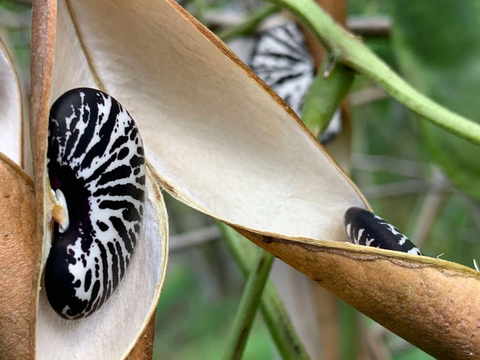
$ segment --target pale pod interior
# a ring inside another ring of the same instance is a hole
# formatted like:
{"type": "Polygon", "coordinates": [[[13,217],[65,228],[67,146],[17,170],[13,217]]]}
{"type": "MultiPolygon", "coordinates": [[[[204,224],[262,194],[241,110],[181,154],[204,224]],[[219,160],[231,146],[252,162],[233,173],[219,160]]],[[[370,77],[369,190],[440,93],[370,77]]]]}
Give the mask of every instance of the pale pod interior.
{"type": "Polygon", "coordinates": [[[338,166],[293,115],[292,111],[275,95],[227,48],[172,1],[137,1],[134,8],[126,1],[115,2],[86,0],[79,2],[59,2],[59,27],[57,43],[72,44],[56,51],[59,66],[54,69],[53,93],[56,97],[73,85],[96,86],[101,82],[104,89],[113,94],[130,112],[137,122],[145,143],[151,151],[147,156],[169,191],[186,203],[212,215],[249,228],[288,236],[341,241],[347,241],[342,223],[344,212],[351,206],[366,207],[363,198],[338,166]]]}

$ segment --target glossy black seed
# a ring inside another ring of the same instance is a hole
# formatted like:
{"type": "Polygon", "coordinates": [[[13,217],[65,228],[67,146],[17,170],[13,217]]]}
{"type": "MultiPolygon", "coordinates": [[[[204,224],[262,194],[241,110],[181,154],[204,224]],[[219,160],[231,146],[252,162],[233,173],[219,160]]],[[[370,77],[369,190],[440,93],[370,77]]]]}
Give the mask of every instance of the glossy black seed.
{"type": "Polygon", "coordinates": [[[80,88],[65,93],[53,104],[50,114],[48,149],[48,172],[52,189],[61,191],[65,198],[69,215],[69,227],[62,233],[57,223],[54,228],[54,239],[45,270],[45,287],[50,304],[59,315],[67,319],[78,319],[90,315],[102,306],[120,282],[125,272],[140,233],[145,187],[145,164],[141,139],[133,120],[125,109],[112,97],[96,89],[80,88]],[[134,176],[131,164],[135,166],[134,176]]]}
{"type": "Polygon", "coordinates": [[[364,209],[353,207],[346,211],[344,218],[344,224],[347,235],[350,241],[355,244],[362,245],[371,246],[389,250],[399,251],[417,255],[422,255],[419,249],[404,235],[395,227],[380,217],[364,209]]]}

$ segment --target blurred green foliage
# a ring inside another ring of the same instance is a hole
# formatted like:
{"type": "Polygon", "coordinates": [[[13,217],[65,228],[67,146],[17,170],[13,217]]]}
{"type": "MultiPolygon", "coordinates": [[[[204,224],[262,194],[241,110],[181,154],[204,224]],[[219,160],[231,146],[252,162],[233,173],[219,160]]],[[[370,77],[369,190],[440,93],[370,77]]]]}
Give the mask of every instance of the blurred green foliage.
{"type": "MultiPolygon", "coordinates": [[[[183,359],[187,360],[208,359],[221,359],[227,342],[230,336],[230,332],[243,288],[242,282],[238,281],[237,286],[213,298],[207,293],[196,275],[196,269],[187,265],[184,261],[175,259],[170,265],[168,273],[157,310],[157,316],[156,341],[154,350],[155,354],[154,359],[183,359]]],[[[243,358],[257,360],[278,358],[278,354],[269,336],[261,316],[257,316],[256,321],[251,331],[243,358]]]]}
{"type": "MultiPolygon", "coordinates": [[[[427,194],[435,184],[435,164],[439,164],[458,188],[451,187],[441,192],[439,204],[433,210],[433,222],[428,226],[422,249],[427,256],[437,256],[472,267],[472,259],[480,259],[480,191],[476,186],[480,176],[480,160],[478,148],[445,132],[424,121],[411,121],[412,113],[389,97],[352,107],[354,154],[352,177],[366,195],[375,211],[410,236],[418,229],[427,194]],[[405,163],[408,171],[399,170],[405,163]]],[[[389,15],[395,23],[391,35],[363,40],[370,48],[423,92],[442,104],[476,121],[480,119],[480,103],[477,99],[480,84],[480,0],[449,1],[379,0],[348,0],[349,14],[355,16],[389,15]]],[[[154,359],[217,359],[222,356],[245,281],[232,257],[222,242],[218,240],[171,253],[168,272],[158,309],[154,359]]],[[[30,6],[2,0],[0,4],[0,23],[13,49],[21,70],[22,82],[28,83],[30,6]]],[[[379,327],[343,303],[341,307],[341,338],[342,360],[356,359],[364,332],[377,331],[379,327]],[[365,327],[361,330],[354,326],[360,316],[365,327]]],[[[212,224],[210,219],[168,198],[171,233],[180,233],[212,224]]],[[[248,341],[244,359],[279,359],[261,316],[257,316],[256,322],[248,341]]],[[[424,360],[432,358],[393,335],[385,333],[383,344],[394,360],[424,360]]],[[[197,2],[204,14],[210,10],[254,9],[256,1],[246,1],[243,7],[237,5],[240,0],[216,1],[197,2]]],[[[365,77],[357,76],[351,94],[356,94],[374,85],[365,77]]],[[[192,10],[196,7],[184,1],[192,10]]]]}
{"type": "MultiPolygon", "coordinates": [[[[450,109],[475,121],[480,123],[480,103],[477,98],[480,87],[480,7],[480,1],[474,0],[455,2],[444,0],[431,2],[408,0],[393,0],[392,13],[395,22],[392,31],[393,45],[402,71],[407,80],[428,96],[450,109]]],[[[423,135],[429,146],[431,156],[442,168],[457,186],[480,202],[480,188],[476,186],[480,178],[480,161],[478,157],[479,147],[457,137],[425,121],[421,121],[423,135]]]]}
{"type": "MultiPolygon", "coordinates": [[[[441,163],[449,176],[448,165],[437,154],[441,151],[446,152],[458,172],[452,177],[461,191],[451,187],[441,193],[438,206],[433,209],[433,221],[428,227],[422,249],[427,256],[437,256],[472,267],[473,258],[480,259],[480,207],[464,191],[474,196],[475,191],[469,191],[475,184],[477,158],[469,150],[476,151],[475,147],[448,134],[455,150],[444,148],[432,151],[432,142],[426,140],[429,136],[437,138],[436,132],[442,131],[423,121],[412,121],[412,112],[391,98],[384,98],[352,108],[354,155],[352,177],[366,195],[376,212],[393,223],[411,237],[419,226],[424,204],[435,183],[436,164],[441,163]],[[455,179],[464,176],[471,176],[472,182],[464,186],[455,179]],[[460,160],[453,160],[456,153],[464,151],[466,164],[460,160]],[[394,168],[397,162],[401,165],[406,165],[408,172],[394,168]],[[372,165],[371,158],[380,161],[372,165]]],[[[445,46],[443,34],[448,33],[449,18],[437,17],[436,11],[428,11],[420,7],[435,6],[436,2],[418,2],[407,9],[404,0],[349,0],[348,5],[349,16],[389,16],[396,23],[393,35],[362,39],[370,48],[393,68],[403,74],[424,92],[442,104],[476,120],[476,112],[463,112],[457,108],[457,104],[466,104],[472,108],[478,106],[474,99],[476,86],[471,74],[454,64],[441,60],[442,56],[459,56],[438,50],[445,46]],[[429,54],[436,57],[435,62],[443,67],[436,68],[423,61],[419,67],[408,67],[403,60],[412,57],[416,59],[429,54]],[[399,24],[402,20],[412,42],[400,41],[399,24]],[[398,13],[405,10],[405,14],[416,12],[416,21],[406,18],[398,19],[398,13]],[[422,38],[413,32],[427,26],[431,27],[426,37],[422,38]],[[417,70],[417,79],[411,77],[413,69],[417,70]],[[428,79],[429,87],[421,87],[426,81],[421,77],[428,79]],[[429,46],[418,45],[422,41],[430,42],[429,46]],[[453,85],[448,79],[456,79],[453,85]],[[469,101],[460,100],[465,96],[469,101]],[[460,85],[465,86],[461,91],[460,85]]],[[[340,308],[342,335],[339,345],[342,360],[358,359],[365,328],[369,332],[379,331],[377,325],[344,303],[340,308]],[[359,317],[364,325],[360,330],[355,326],[359,317]]],[[[425,360],[433,358],[387,331],[383,337],[383,344],[392,360],[425,360]]],[[[475,20],[463,21],[456,18],[455,33],[451,40],[461,35],[461,29],[473,33],[478,27],[471,26],[475,20]]],[[[364,76],[357,76],[351,92],[353,94],[372,88],[373,84],[364,76]]],[[[470,47],[478,35],[471,33],[469,38],[458,42],[470,47]]],[[[216,359],[221,352],[213,352],[211,356],[198,356],[193,358],[216,359]]],[[[272,347],[268,334],[263,329],[266,348],[272,347]]],[[[247,352],[243,359],[257,359],[256,355],[247,352]]],[[[275,354],[261,356],[265,359],[275,359],[275,354]]],[[[221,313],[220,303],[211,310],[221,313]]],[[[248,341],[255,344],[257,335],[253,335],[248,341]]],[[[231,303],[232,319],[235,305],[231,303]]],[[[199,317],[190,321],[205,321],[199,317]]],[[[210,340],[217,345],[218,338],[210,340]]],[[[439,5],[445,5],[447,1],[441,1],[439,5]]],[[[455,7],[457,3],[451,2],[450,6],[455,7]]],[[[190,289],[184,296],[190,296],[190,289]]],[[[162,293],[161,302],[166,298],[162,293]]],[[[480,46],[480,38],[475,45],[480,46]]],[[[474,17],[473,11],[468,17],[474,17]]]]}

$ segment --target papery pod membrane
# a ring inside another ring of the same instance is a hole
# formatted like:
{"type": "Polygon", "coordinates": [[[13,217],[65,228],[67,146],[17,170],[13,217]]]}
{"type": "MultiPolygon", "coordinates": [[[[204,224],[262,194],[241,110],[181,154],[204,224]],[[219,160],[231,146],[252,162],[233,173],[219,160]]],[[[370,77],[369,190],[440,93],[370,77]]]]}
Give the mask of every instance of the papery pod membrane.
{"type": "MultiPolygon", "coordinates": [[[[342,330],[339,307],[339,302],[336,297],[324,289],[319,287],[315,289],[313,283],[309,283],[311,295],[309,300],[314,303],[314,312],[315,316],[314,321],[316,322],[319,334],[314,340],[317,345],[317,350],[321,354],[316,358],[326,358],[337,359],[341,357],[342,349],[338,344],[341,343],[342,330]]],[[[324,145],[325,149],[348,175],[351,169],[352,145],[352,133],[350,103],[348,94],[340,106],[342,121],[342,129],[340,134],[335,138],[324,145]]],[[[324,60],[326,53],[324,48],[311,32],[304,26],[300,23],[297,24],[304,35],[306,44],[313,58],[317,71],[321,71],[321,65],[324,60]]],[[[329,0],[316,0],[317,4],[323,8],[336,21],[344,26],[346,22],[347,12],[346,6],[347,1],[329,0]]],[[[314,133],[314,135],[319,139],[319,135],[314,133]]]]}
{"type": "Polygon", "coordinates": [[[29,342],[30,334],[30,325],[32,317],[32,283],[35,265],[35,231],[36,227],[35,204],[35,196],[32,181],[23,170],[4,154],[0,153],[0,358],[5,360],[14,359],[28,359],[32,353],[29,342]]]}
{"type": "Polygon", "coordinates": [[[115,96],[128,110],[136,121],[146,145],[150,150],[147,154],[158,179],[171,194],[187,204],[235,227],[252,240],[318,282],[349,303],[426,351],[441,358],[466,358],[480,355],[476,323],[479,313],[476,295],[480,283],[478,273],[468,268],[440,260],[347,244],[342,222],[344,212],[351,206],[366,207],[362,195],[285,104],[237,59],[225,45],[173,1],[85,1],[59,2],[59,18],[52,98],[59,96],[64,90],[78,86],[95,86],[115,96]]]}
{"type": "MultiPolygon", "coordinates": [[[[275,18],[281,18],[285,24],[281,28],[276,25],[254,38],[248,37],[242,39],[254,43],[250,57],[237,53],[267,84],[273,84],[272,89],[289,104],[297,114],[301,114],[307,105],[305,96],[309,85],[307,78],[313,81],[315,77],[324,77],[323,70],[318,70],[316,75],[313,70],[320,67],[325,53],[324,49],[311,33],[299,23],[295,24],[291,14],[283,13],[275,18]],[[287,70],[284,64],[294,65],[287,70]],[[308,52],[304,54],[305,44],[308,52]]],[[[340,334],[338,304],[337,297],[320,287],[307,277],[282,261],[275,261],[270,274],[281,299],[306,350],[312,359],[323,357],[338,358],[340,349],[338,345],[340,334]]],[[[351,134],[348,101],[343,101],[342,106],[342,132],[328,141],[325,147],[329,153],[345,171],[349,171],[351,154],[351,134]]],[[[339,22],[344,22],[346,15],[345,1],[318,0],[318,3],[339,22]]],[[[317,124],[316,129],[311,122],[309,129],[316,138],[324,139],[317,124]]],[[[317,101],[322,101],[321,96],[317,95],[317,101]]],[[[335,117],[341,116],[336,113],[335,117]]]]}
{"type": "Polygon", "coordinates": [[[0,109],[2,109],[0,113],[0,150],[17,164],[22,166],[22,158],[23,154],[22,147],[21,132],[22,118],[22,99],[19,81],[11,58],[4,43],[0,37],[0,109]]]}
{"type": "Polygon", "coordinates": [[[35,184],[37,196],[37,225],[38,253],[34,294],[34,302],[37,313],[32,325],[32,333],[31,340],[36,359],[151,359],[153,345],[155,312],[165,275],[168,253],[168,238],[167,217],[163,200],[159,187],[147,168],[145,199],[141,233],[124,277],[115,291],[99,310],[89,317],[75,321],[65,320],[58,316],[50,306],[43,289],[41,276],[50,245],[50,239],[52,228],[51,215],[53,204],[46,169],[46,154],[48,127],[48,117],[50,106],[59,94],[55,92],[61,87],[65,90],[82,86],[89,86],[103,90],[102,84],[82,82],[82,70],[74,60],[65,54],[77,55],[71,48],[71,44],[65,29],[68,24],[69,15],[64,13],[64,3],[58,4],[54,1],[34,1],[32,29],[31,115],[30,120],[34,158],[35,184]],[[60,74],[63,68],[69,70],[68,76],[61,80],[51,74],[60,74]],[[66,82],[67,77],[78,81],[66,82]],[[62,81],[61,86],[55,81],[62,81]]]}

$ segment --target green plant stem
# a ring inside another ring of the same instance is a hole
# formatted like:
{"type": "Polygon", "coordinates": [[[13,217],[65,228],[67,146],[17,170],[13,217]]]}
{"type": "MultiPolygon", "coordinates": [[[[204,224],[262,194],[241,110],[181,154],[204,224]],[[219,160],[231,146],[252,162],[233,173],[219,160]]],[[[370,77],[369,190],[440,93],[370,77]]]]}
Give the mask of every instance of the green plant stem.
{"type": "Polygon", "coordinates": [[[226,29],[218,33],[218,37],[226,42],[236,37],[245,35],[250,34],[254,31],[261,22],[271,15],[279,11],[281,9],[277,6],[272,4],[268,4],[249,15],[249,17],[239,24],[235,26],[226,29]]]}
{"type": "Polygon", "coordinates": [[[355,74],[351,69],[340,63],[335,63],[333,68],[327,76],[324,70],[331,64],[327,56],[325,56],[321,67],[306,96],[301,116],[302,120],[316,138],[326,129],[336,110],[349,90],[353,82],[355,74]]]}
{"type": "Polygon", "coordinates": [[[248,278],[234,322],[232,334],[228,343],[226,351],[223,358],[225,360],[236,360],[241,359],[250,330],[258,307],[260,303],[260,299],[275,256],[261,249],[257,249],[257,255],[253,265],[252,270],[248,278]]]}
{"type": "MultiPolygon", "coordinates": [[[[279,352],[284,360],[308,360],[309,357],[294,328],[289,317],[272,281],[267,279],[261,299],[260,308],[265,321],[279,352]]],[[[229,247],[231,252],[245,277],[248,277],[254,261],[257,247],[230,227],[220,222],[219,226],[229,247]]]]}
{"type": "Polygon", "coordinates": [[[340,308],[340,312],[339,310],[341,325],[341,338],[340,345],[341,343],[340,351],[341,359],[355,359],[359,358],[358,344],[357,343],[360,338],[360,335],[358,329],[358,321],[357,317],[358,313],[354,308],[342,301],[339,302],[340,308]]]}
{"type": "Polygon", "coordinates": [[[394,98],[415,112],[448,131],[473,143],[480,144],[480,125],[453,112],[439,105],[417,91],[374,54],[357,38],[345,30],[339,25],[319,6],[312,0],[268,0],[271,2],[287,9],[297,16],[300,21],[309,28],[317,38],[334,56],[336,60],[360,73],[369,77],[394,98]]]}

